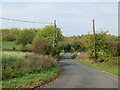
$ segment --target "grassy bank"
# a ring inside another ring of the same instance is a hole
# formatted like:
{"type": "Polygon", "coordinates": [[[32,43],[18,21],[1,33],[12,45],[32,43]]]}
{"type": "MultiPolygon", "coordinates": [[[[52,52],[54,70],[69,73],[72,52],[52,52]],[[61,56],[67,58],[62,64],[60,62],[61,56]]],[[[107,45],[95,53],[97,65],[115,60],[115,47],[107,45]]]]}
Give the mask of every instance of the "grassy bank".
{"type": "Polygon", "coordinates": [[[93,64],[92,64],[86,60],[78,59],[76,59],[74,60],[82,64],[83,64],[92,68],[98,69],[98,70],[107,72],[120,77],[120,75],[118,73],[118,60],[113,60],[106,62],[99,63],[93,64]]]}
{"type": "Polygon", "coordinates": [[[93,64],[93,61],[91,60],[89,60],[89,58],[88,54],[84,52],[80,52],[79,56],[77,53],[79,52],[75,52],[73,53],[72,54],[72,58],[76,61],[80,63],[90,67],[93,68],[97,69],[101,71],[107,72],[117,76],[120,76],[120,75],[117,74],[119,74],[118,71],[118,62],[119,64],[118,59],[120,57],[106,57],[105,61],[96,63],[97,64],[93,64]]]}
{"type": "Polygon", "coordinates": [[[14,87],[22,88],[33,87],[34,85],[41,84],[47,82],[48,82],[56,77],[61,70],[60,65],[59,65],[57,60],[50,56],[41,55],[37,55],[32,53],[24,52],[13,52],[3,51],[2,56],[2,65],[3,63],[2,68],[2,80],[3,80],[2,82],[3,88],[16,88],[14,87]]]}
{"type": "Polygon", "coordinates": [[[39,73],[33,74],[29,74],[20,78],[19,77],[17,78],[12,79],[8,80],[4,80],[2,83],[2,88],[16,88],[14,87],[19,88],[29,88],[33,87],[37,85],[41,85],[42,84],[47,83],[52,80],[56,77],[57,77],[61,70],[61,68],[59,64],[55,65],[55,66],[45,70],[39,73]]]}

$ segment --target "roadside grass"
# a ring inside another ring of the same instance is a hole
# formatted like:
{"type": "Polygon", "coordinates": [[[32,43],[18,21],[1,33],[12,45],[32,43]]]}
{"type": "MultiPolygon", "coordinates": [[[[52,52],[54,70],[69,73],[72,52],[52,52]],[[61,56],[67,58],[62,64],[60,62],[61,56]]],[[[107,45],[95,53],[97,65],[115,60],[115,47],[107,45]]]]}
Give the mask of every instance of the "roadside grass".
{"type": "Polygon", "coordinates": [[[98,69],[98,70],[110,73],[117,76],[120,76],[118,72],[119,72],[118,69],[119,71],[118,67],[119,62],[120,63],[118,60],[119,57],[105,57],[105,60],[107,60],[103,62],[99,62],[95,64],[94,65],[92,60],[89,60],[89,58],[88,54],[84,52],[80,52],[80,55],[77,54],[77,52],[75,52],[72,54],[72,58],[74,56],[73,60],[74,58],[75,60],[76,61],[82,64],[83,64],[92,68],[98,69]]]}
{"type": "Polygon", "coordinates": [[[74,60],[80,63],[90,67],[93,68],[97,69],[101,71],[107,72],[120,77],[119,73],[118,72],[118,60],[113,60],[105,62],[100,63],[92,64],[89,62],[88,61],[88,60],[77,59],[77,58],[74,60]]]}
{"type": "MultiPolygon", "coordinates": [[[[23,46],[20,44],[17,45],[15,42],[16,41],[6,41],[2,42],[2,49],[13,49],[14,46],[16,49],[17,50],[21,50],[19,49],[23,46]]],[[[31,44],[27,44],[27,47],[31,47],[31,44]]]]}
{"type": "Polygon", "coordinates": [[[47,83],[57,77],[58,75],[61,71],[61,66],[58,64],[54,65],[56,66],[47,69],[39,73],[33,74],[29,74],[20,78],[16,78],[7,80],[4,80],[2,83],[2,88],[29,88],[34,87],[34,86],[43,84],[47,83]]]}
{"type": "Polygon", "coordinates": [[[27,88],[32,87],[38,84],[42,84],[48,82],[53,79],[58,75],[59,72],[60,74],[61,69],[60,65],[59,65],[57,60],[50,56],[40,55],[35,54],[28,52],[9,51],[3,51],[1,57],[2,55],[2,80],[4,80],[0,82],[0,83],[2,82],[3,89],[4,88],[16,88],[14,87],[23,88],[27,88]]]}

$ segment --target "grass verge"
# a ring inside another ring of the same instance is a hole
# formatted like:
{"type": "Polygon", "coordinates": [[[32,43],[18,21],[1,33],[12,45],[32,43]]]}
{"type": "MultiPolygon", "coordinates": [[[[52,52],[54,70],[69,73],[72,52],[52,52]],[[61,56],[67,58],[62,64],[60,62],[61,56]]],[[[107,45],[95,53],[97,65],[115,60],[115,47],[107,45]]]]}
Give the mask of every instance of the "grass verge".
{"type": "Polygon", "coordinates": [[[29,88],[33,87],[37,85],[43,85],[41,84],[47,83],[52,80],[56,77],[58,76],[58,75],[61,71],[61,66],[58,64],[54,65],[56,66],[47,69],[39,73],[33,74],[29,74],[20,78],[16,78],[8,80],[6,80],[2,81],[2,88],[29,88]]]}
{"type": "Polygon", "coordinates": [[[101,71],[107,72],[116,76],[119,76],[120,78],[120,75],[118,73],[118,59],[117,61],[115,60],[110,61],[101,63],[92,64],[89,62],[85,60],[77,59],[74,60],[80,63],[90,67],[93,68],[97,69],[101,71]]]}

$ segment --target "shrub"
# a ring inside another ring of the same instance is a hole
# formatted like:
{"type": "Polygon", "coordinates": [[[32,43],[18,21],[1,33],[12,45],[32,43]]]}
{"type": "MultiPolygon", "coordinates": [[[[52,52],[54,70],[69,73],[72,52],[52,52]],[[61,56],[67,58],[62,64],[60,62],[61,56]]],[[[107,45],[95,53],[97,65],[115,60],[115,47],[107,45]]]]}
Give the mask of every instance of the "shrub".
{"type": "Polygon", "coordinates": [[[5,40],[8,41],[15,41],[16,39],[15,35],[13,34],[8,33],[7,35],[6,33],[5,40]]]}
{"type": "Polygon", "coordinates": [[[112,42],[110,43],[109,44],[108,53],[112,56],[120,56],[120,52],[119,54],[120,50],[120,42],[112,42]],[[111,54],[111,52],[112,52],[112,53],[111,54]]]}
{"type": "Polygon", "coordinates": [[[58,44],[56,45],[58,46],[54,47],[51,45],[54,43],[49,42],[49,38],[44,38],[46,37],[39,36],[39,33],[35,38],[33,42],[33,52],[40,54],[46,55],[57,56],[58,56],[61,50],[58,44]]]}
{"type": "MultiPolygon", "coordinates": [[[[53,47],[53,40],[54,26],[50,25],[51,26],[47,26],[43,28],[43,29],[38,32],[33,41],[33,52],[40,54],[49,55],[54,56],[58,56],[60,52],[61,49],[59,48],[58,50],[58,45],[55,45],[55,47],[53,47]]],[[[60,28],[56,28],[56,38],[55,42],[57,43],[63,39],[63,36],[60,30],[60,28]]]]}
{"type": "Polygon", "coordinates": [[[17,37],[16,42],[18,44],[22,44],[24,46],[28,44],[31,44],[35,36],[36,32],[30,29],[25,29],[19,33],[17,37]]]}
{"type": "Polygon", "coordinates": [[[47,55],[51,54],[51,52],[53,48],[49,43],[45,42],[40,42],[42,43],[35,44],[33,50],[33,52],[40,54],[47,55]]]}
{"type": "Polygon", "coordinates": [[[16,39],[16,37],[20,31],[20,29],[16,28],[12,28],[10,29],[1,29],[2,33],[2,40],[5,41],[15,41],[16,39]]]}
{"type": "Polygon", "coordinates": [[[52,49],[50,54],[51,56],[56,58],[59,59],[61,57],[59,57],[61,50],[58,48],[56,47],[52,49]]]}
{"type": "MultiPolygon", "coordinates": [[[[98,32],[100,33],[96,34],[96,46],[97,58],[107,57],[107,53],[106,55],[108,49],[108,45],[110,41],[111,40],[108,40],[106,32],[98,32]]],[[[90,59],[93,60],[94,58],[94,39],[93,35],[90,35],[90,45],[88,50],[90,51],[88,51],[90,59]]]]}
{"type": "Polygon", "coordinates": [[[32,52],[32,49],[27,47],[28,46],[22,46],[20,50],[20,51],[27,52],[32,52]]]}

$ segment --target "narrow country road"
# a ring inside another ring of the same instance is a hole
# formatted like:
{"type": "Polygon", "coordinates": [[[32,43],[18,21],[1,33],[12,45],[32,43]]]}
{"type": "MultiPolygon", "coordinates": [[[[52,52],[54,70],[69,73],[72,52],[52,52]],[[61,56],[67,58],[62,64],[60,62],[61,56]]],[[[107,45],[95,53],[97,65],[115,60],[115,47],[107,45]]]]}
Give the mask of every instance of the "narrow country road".
{"type": "Polygon", "coordinates": [[[68,53],[64,55],[63,59],[60,60],[60,64],[62,65],[63,69],[63,73],[62,77],[59,78],[59,79],[47,86],[44,88],[118,88],[118,78],[111,76],[100,71],[98,71],[94,69],[88,67],[78,63],[79,62],[75,62],[72,58],[71,60],[71,55],[72,54],[68,53]]]}

